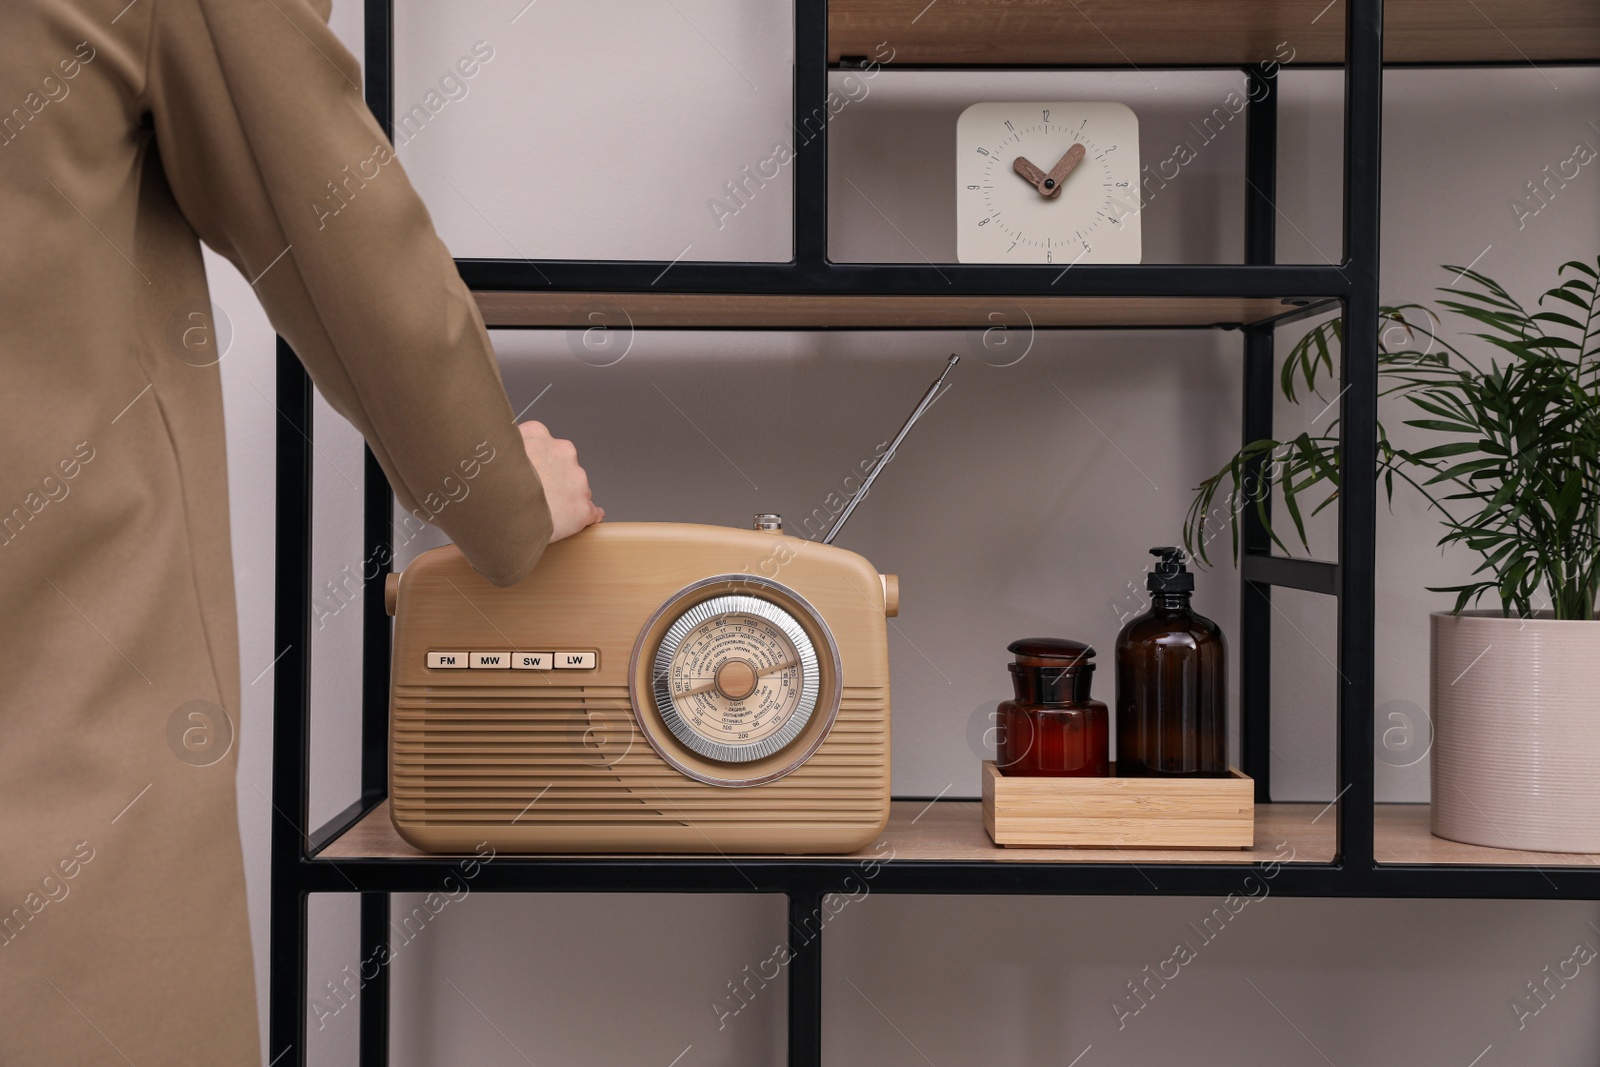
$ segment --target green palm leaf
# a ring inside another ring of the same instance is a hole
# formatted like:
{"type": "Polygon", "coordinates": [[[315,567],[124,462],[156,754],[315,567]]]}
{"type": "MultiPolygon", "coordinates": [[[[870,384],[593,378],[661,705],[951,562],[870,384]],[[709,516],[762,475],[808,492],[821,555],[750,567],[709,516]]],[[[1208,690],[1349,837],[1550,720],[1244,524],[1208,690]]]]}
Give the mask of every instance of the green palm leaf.
{"type": "MultiPolygon", "coordinates": [[[[1431,590],[1455,595],[1455,612],[1492,594],[1507,614],[1530,615],[1548,604],[1559,618],[1593,618],[1600,587],[1600,357],[1600,258],[1595,265],[1571,260],[1557,268],[1558,284],[1540,296],[1540,310],[1530,312],[1494,280],[1468,268],[1449,267],[1453,280],[1440,289],[1439,307],[1476,329],[1465,334],[1492,354],[1487,361],[1476,360],[1437,334],[1438,315],[1418,303],[1381,308],[1380,321],[1387,337],[1398,328],[1403,347],[1379,350],[1379,394],[1384,405],[1399,403],[1410,409],[1402,425],[1447,439],[1415,450],[1395,447],[1379,422],[1375,471],[1391,501],[1396,480],[1420,492],[1441,515],[1441,546],[1460,545],[1480,557],[1471,582],[1431,590]],[[1548,308],[1554,301],[1578,309],[1578,315],[1548,308]]],[[[1271,522],[1271,499],[1280,498],[1302,549],[1307,547],[1306,519],[1336,502],[1342,475],[1337,420],[1323,434],[1250,442],[1199,487],[1185,519],[1184,538],[1195,558],[1207,565],[1206,543],[1217,534],[1216,519],[1227,524],[1235,560],[1240,551],[1239,517],[1253,509],[1276,547],[1290,552],[1271,522]],[[1240,490],[1252,478],[1248,501],[1240,490]]],[[[1280,370],[1279,387],[1290,402],[1323,395],[1323,385],[1333,385],[1343,322],[1335,318],[1317,325],[1291,347],[1280,370]]]]}

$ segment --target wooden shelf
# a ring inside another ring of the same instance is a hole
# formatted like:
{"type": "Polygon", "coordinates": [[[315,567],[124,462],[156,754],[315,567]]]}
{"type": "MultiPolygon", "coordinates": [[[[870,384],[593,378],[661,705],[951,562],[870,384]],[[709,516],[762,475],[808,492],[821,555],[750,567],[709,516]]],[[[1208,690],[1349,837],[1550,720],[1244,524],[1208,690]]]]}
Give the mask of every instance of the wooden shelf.
{"type": "MultiPolygon", "coordinates": [[[[983,827],[980,801],[894,801],[889,824],[878,843],[850,856],[816,857],[821,860],[883,859],[892,854],[896,861],[926,861],[1020,863],[1238,864],[1243,865],[1286,860],[1292,846],[1294,862],[1323,863],[1333,860],[1335,844],[1335,809],[1319,804],[1269,804],[1256,807],[1256,846],[1249,849],[1171,849],[1003,848],[993,844],[983,827]]],[[[405,843],[393,828],[386,800],[317,856],[327,860],[378,859],[420,860],[431,856],[405,843]]],[[[722,862],[721,856],[673,858],[722,862]]],[[[563,857],[579,859],[618,858],[584,855],[563,857]]],[[[662,858],[636,855],[632,859],[662,858]]]]}
{"type": "MultiPolygon", "coordinates": [[[[693,294],[476,291],[474,295],[488,327],[593,327],[592,312],[605,311],[610,329],[629,323],[636,328],[855,329],[961,329],[992,326],[995,308],[1022,309],[1035,327],[1116,328],[1202,328],[1253,323],[1298,311],[1300,306],[1275,298],[1176,297],[968,297],[693,294]],[[613,313],[619,308],[626,314],[626,322],[613,313]]],[[[1008,325],[1015,329],[1019,321],[1008,317],[1008,325]]]]}
{"type": "MultiPolygon", "coordinates": [[[[908,66],[1231,66],[1277,60],[1291,66],[1343,64],[1345,7],[1322,0],[1034,0],[1024,6],[1005,0],[834,0],[829,5],[829,58],[836,63],[841,56],[882,57],[880,42],[894,49],[888,68],[908,66]]],[[[1386,0],[1384,23],[1384,62],[1401,64],[1528,63],[1600,59],[1600,5],[1593,0],[1386,0]]]]}
{"type": "MultiPolygon", "coordinates": [[[[1336,809],[1317,803],[1260,804],[1256,808],[1256,845],[1250,849],[1121,849],[998,847],[984,831],[980,801],[894,801],[889,824],[879,842],[852,855],[817,859],[881,859],[891,847],[897,860],[1016,863],[1254,864],[1283,859],[1291,846],[1295,862],[1327,863],[1335,857],[1336,809]]],[[[1381,804],[1375,813],[1375,854],[1382,864],[1544,867],[1600,867],[1600,854],[1533,853],[1463,844],[1433,837],[1429,829],[1429,806],[1424,804],[1381,804]]],[[[372,859],[425,860],[431,856],[403,842],[392,825],[386,800],[318,855],[331,860],[372,859]]],[[[583,855],[562,858],[612,858],[616,856],[583,855]]],[[[661,857],[631,856],[640,860],[661,857]]]]}
{"type": "Polygon", "coordinates": [[[1482,866],[1514,866],[1540,868],[1600,867],[1600,854],[1539,853],[1486,847],[1450,841],[1432,835],[1429,828],[1430,806],[1425,804],[1387,804],[1378,806],[1375,824],[1375,859],[1382,864],[1455,865],[1482,866]]]}

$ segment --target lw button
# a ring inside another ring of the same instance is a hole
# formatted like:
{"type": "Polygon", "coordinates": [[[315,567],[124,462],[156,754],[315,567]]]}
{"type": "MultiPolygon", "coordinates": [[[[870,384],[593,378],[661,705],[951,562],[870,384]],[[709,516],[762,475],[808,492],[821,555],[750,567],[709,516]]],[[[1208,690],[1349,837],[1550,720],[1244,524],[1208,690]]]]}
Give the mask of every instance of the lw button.
{"type": "Polygon", "coordinates": [[[468,669],[468,654],[464,652],[451,652],[429,651],[426,657],[426,666],[430,669],[468,669]]]}
{"type": "Polygon", "coordinates": [[[471,652],[471,669],[510,669],[511,653],[500,650],[500,652],[471,652]]]}
{"type": "Polygon", "coordinates": [[[561,652],[556,654],[555,665],[556,669],[570,669],[593,670],[597,665],[597,652],[561,652]]]}
{"type": "Polygon", "coordinates": [[[552,669],[553,654],[547,652],[513,652],[512,668],[522,670],[548,670],[552,669]]]}

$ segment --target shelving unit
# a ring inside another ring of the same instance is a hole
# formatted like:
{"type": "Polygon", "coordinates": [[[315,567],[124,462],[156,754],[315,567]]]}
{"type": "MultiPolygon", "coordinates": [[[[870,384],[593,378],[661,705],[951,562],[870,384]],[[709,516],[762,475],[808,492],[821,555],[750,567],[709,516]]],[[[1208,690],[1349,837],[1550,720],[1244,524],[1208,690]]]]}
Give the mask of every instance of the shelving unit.
{"type": "MultiPolygon", "coordinates": [[[[1231,328],[1243,335],[1244,441],[1272,434],[1275,326],[1338,306],[1345,320],[1340,410],[1342,461],[1354,472],[1375,467],[1382,64],[1456,65],[1600,62],[1600,8],[1590,0],[1163,0],[1085,0],[1024,6],[945,0],[795,0],[795,119],[823,109],[830,71],[892,39],[900,67],[1239,68],[1263,84],[1247,115],[1244,265],[1014,266],[831,263],[826,253],[826,128],[794,157],[794,258],[788,263],[683,263],[647,262],[464,260],[458,264],[491,327],[591,326],[594,310],[641,328],[848,329],[960,328],[989,323],[990,310],[1016,310],[1037,328],[1231,328]],[[1275,265],[1277,94],[1266,63],[1283,59],[1278,42],[1290,42],[1296,66],[1342,64],[1345,70],[1344,243],[1339,265],[1275,265]]],[[[505,892],[754,892],[786,895],[790,929],[809,930],[825,896],[874,859],[873,892],[964,894],[1230,894],[1251,871],[1276,862],[1274,892],[1308,896],[1600,899],[1600,856],[1534,855],[1454,844],[1429,836],[1426,805],[1374,805],[1373,728],[1375,483],[1355,476],[1341,492],[1337,563],[1277,558],[1254,516],[1245,531],[1239,634],[1243,768],[1256,782],[1257,847],[1243,851],[997,849],[986,838],[977,802],[898,798],[884,837],[858,856],[501,856],[481,867],[474,889],[505,892]],[[1337,800],[1329,805],[1272,803],[1269,759],[1271,594],[1276,586],[1338,598],[1337,800]]],[[[309,824],[312,391],[292,351],[279,341],[276,646],[288,649],[278,662],[274,730],[270,1052],[274,1067],[305,1063],[309,893],[359,893],[361,958],[378,958],[388,939],[390,893],[432,891],[458,859],[419,853],[398,839],[386,814],[386,751],[390,629],[380,580],[364,590],[361,799],[320,829],[309,824]]],[[[788,1062],[799,1067],[821,1064],[822,938],[794,944],[788,972],[788,1062]]],[[[392,121],[392,0],[366,0],[368,104],[387,129],[392,121]]],[[[360,994],[361,1067],[388,1062],[388,970],[382,967],[360,994]]],[[[367,455],[363,542],[370,547],[390,544],[393,502],[380,468],[367,455]]]]}

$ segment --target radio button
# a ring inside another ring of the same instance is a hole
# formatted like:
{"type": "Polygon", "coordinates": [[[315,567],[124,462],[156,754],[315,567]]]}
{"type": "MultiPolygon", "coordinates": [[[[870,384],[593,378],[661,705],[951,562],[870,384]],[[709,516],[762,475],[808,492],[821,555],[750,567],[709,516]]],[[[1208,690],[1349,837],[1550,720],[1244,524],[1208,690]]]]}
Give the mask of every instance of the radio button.
{"type": "Polygon", "coordinates": [[[573,669],[592,670],[597,667],[597,652],[557,652],[554,665],[558,669],[573,669]]]}
{"type": "Polygon", "coordinates": [[[552,669],[553,654],[549,652],[514,652],[512,662],[512,668],[522,670],[548,670],[552,669]]]}
{"type": "Polygon", "coordinates": [[[471,669],[510,669],[511,653],[507,651],[498,651],[494,652],[471,652],[471,669]]]}
{"type": "Polygon", "coordinates": [[[430,669],[467,669],[469,665],[468,653],[462,652],[452,652],[430,651],[426,653],[426,666],[430,669]]]}

